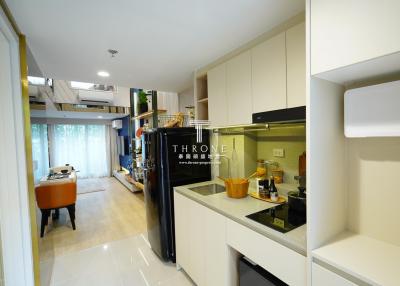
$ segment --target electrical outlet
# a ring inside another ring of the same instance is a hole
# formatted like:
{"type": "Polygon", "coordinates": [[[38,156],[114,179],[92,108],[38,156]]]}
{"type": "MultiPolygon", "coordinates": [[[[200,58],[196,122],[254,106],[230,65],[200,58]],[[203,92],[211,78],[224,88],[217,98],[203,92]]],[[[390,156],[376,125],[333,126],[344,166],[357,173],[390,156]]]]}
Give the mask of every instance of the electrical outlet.
{"type": "Polygon", "coordinates": [[[279,157],[283,158],[285,155],[284,149],[273,149],[273,156],[275,157],[279,157]]]}

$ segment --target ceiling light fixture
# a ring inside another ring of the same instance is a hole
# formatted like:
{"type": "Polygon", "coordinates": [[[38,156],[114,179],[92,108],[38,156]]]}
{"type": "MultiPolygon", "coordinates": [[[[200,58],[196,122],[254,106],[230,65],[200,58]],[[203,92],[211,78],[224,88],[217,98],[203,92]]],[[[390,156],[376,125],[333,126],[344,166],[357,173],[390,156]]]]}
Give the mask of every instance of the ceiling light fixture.
{"type": "Polygon", "coordinates": [[[108,53],[110,53],[111,57],[115,57],[116,54],[118,54],[118,51],[113,49],[108,49],[108,53]]]}
{"type": "Polygon", "coordinates": [[[97,74],[98,76],[103,77],[109,77],[110,75],[108,72],[104,71],[99,71],[97,74]]]}
{"type": "Polygon", "coordinates": [[[97,116],[97,118],[101,119],[102,118],[104,117],[102,116],[97,116]]]}

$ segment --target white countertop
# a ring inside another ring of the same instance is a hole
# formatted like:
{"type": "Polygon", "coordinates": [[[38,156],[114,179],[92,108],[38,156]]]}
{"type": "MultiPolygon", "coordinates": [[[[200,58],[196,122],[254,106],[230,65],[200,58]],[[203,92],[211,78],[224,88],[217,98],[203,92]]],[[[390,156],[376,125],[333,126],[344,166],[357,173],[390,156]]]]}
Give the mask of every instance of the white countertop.
{"type": "MultiPolygon", "coordinates": [[[[209,181],[183,186],[179,186],[174,188],[175,191],[221,214],[279,243],[305,256],[306,256],[306,224],[286,233],[282,233],[275,230],[250,219],[245,217],[248,215],[275,206],[277,205],[249,197],[240,199],[228,198],[225,192],[206,196],[201,195],[189,189],[192,187],[202,186],[214,183],[224,185],[219,181],[209,181]]],[[[278,190],[286,186],[277,186],[278,190]]],[[[293,188],[290,184],[289,188],[293,188]]]]}

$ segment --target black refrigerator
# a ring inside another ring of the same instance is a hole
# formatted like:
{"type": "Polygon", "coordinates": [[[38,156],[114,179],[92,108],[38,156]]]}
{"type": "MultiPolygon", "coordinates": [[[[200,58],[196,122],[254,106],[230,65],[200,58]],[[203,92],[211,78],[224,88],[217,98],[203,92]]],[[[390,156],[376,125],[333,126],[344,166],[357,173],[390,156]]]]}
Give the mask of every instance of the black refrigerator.
{"type": "Polygon", "coordinates": [[[176,257],[175,247],[174,204],[173,187],[182,185],[211,180],[210,151],[210,135],[208,130],[202,130],[198,139],[196,128],[183,127],[185,128],[159,128],[147,131],[143,133],[142,142],[142,147],[144,174],[144,192],[147,222],[148,239],[154,252],[161,258],[166,261],[170,260],[176,262],[176,257]]]}

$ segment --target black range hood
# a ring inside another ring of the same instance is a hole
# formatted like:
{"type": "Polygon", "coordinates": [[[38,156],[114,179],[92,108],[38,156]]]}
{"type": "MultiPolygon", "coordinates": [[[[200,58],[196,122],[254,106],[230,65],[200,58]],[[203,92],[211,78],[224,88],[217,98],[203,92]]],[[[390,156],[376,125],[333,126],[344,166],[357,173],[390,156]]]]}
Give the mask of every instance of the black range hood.
{"type": "Polygon", "coordinates": [[[290,108],[271,111],[261,112],[252,114],[252,124],[265,123],[282,123],[301,122],[305,122],[306,118],[306,106],[299,106],[301,107],[290,108]]]}

